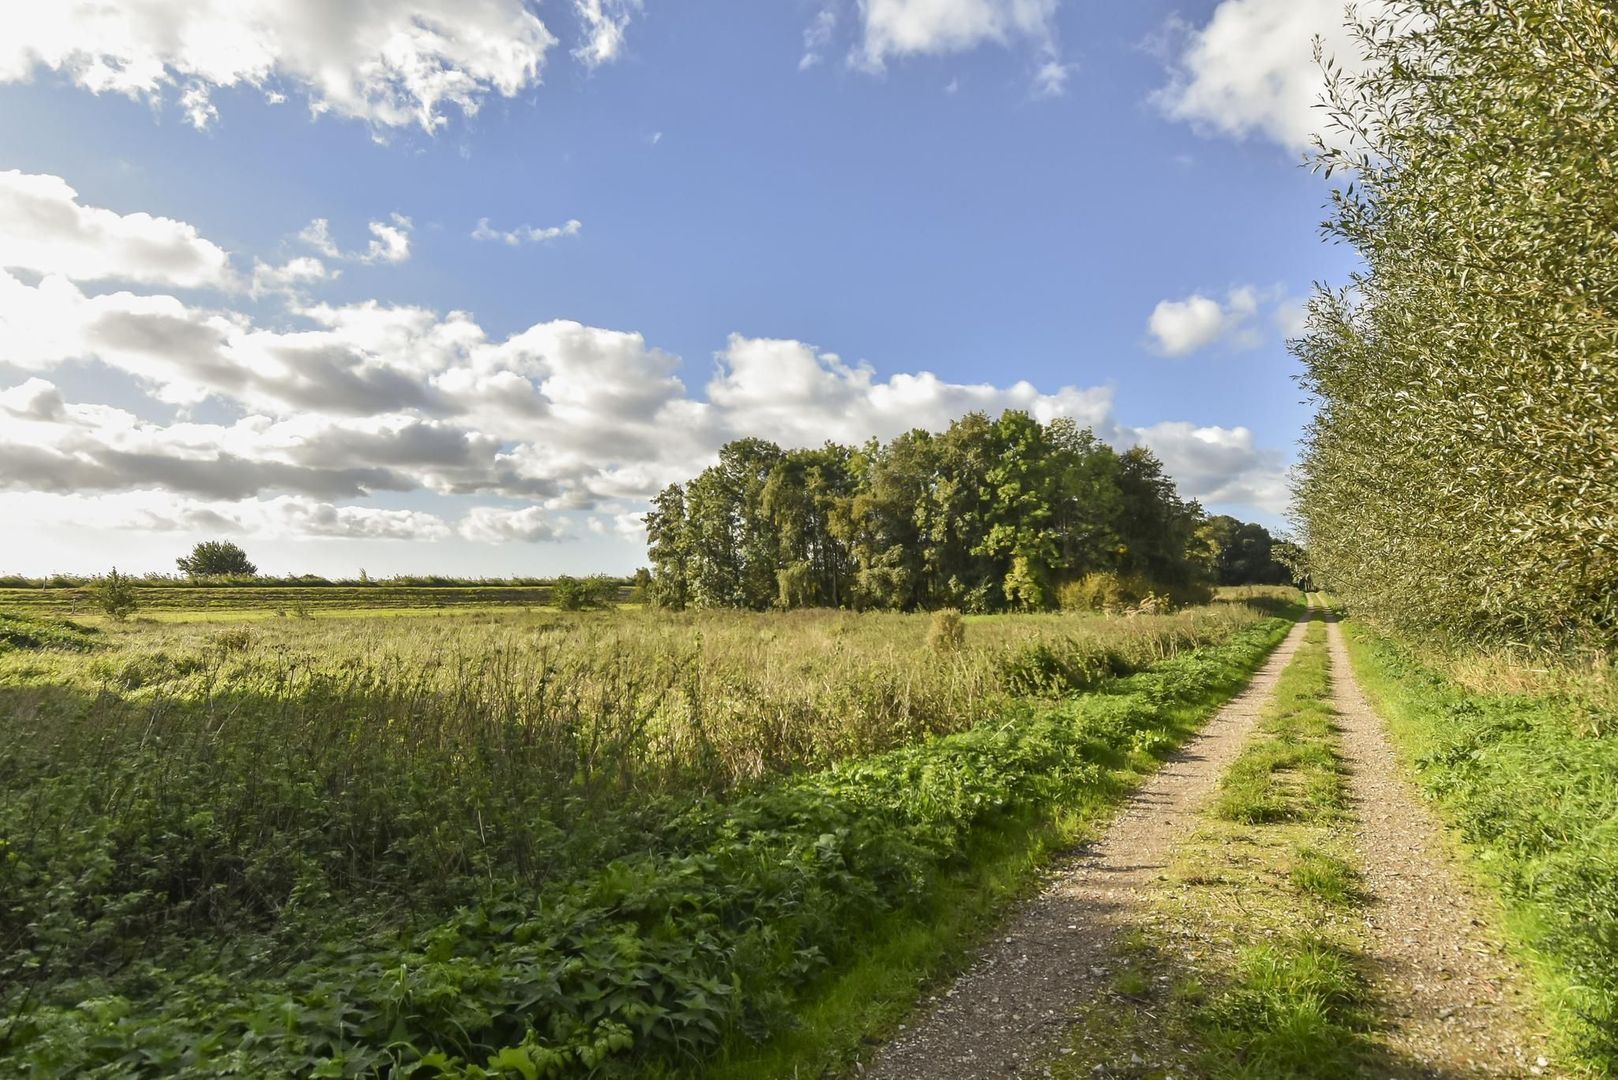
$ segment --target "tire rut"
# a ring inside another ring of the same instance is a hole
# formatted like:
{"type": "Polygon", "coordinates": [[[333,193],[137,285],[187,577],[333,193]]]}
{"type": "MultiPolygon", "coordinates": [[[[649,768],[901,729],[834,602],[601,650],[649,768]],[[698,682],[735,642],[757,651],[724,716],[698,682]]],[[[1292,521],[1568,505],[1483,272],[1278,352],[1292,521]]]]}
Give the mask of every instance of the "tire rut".
{"type": "Polygon", "coordinates": [[[1341,626],[1327,616],[1334,703],[1341,727],[1341,753],[1348,770],[1356,845],[1367,899],[1366,924],[1374,987],[1387,1026],[1380,1037],[1404,1059],[1421,1063],[1412,1075],[1422,1077],[1520,1077],[1556,1074],[1545,1057],[1546,1035],[1533,1018],[1536,1008],[1522,989],[1523,977],[1486,930],[1477,896],[1451,865],[1441,824],[1405,776],[1381,720],[1364,697],[1353,674],[1341,626]]]}

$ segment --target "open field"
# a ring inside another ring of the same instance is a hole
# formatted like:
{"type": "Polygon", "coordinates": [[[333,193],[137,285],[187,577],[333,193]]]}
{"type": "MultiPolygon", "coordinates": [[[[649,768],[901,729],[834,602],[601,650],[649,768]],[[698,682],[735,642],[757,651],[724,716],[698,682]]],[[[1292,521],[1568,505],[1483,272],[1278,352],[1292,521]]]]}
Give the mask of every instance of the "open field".
{"type": "MultiPolygon", "coordinates": [[[[287,585],[283,584],[155,585],[136,580],[134,587],[139,615],[163,620],[205,617],[237,617],[258,613],[261,617],[434,609],[469,610],[492,607],[543,607],[554,603],[552,585],[407,585],[377,584],[287,585]]],[[[0,610],[31,612],[69,618],[98,618],[99,610],[85,585],[40,588],[0,588],[0,610]]],[[[628,598],[628,587],[619,590],[620,599],[628,598]]]]}
{"type": "MultiPolygon", "coordinates": [[[[912,961],[923,968],[951,943],[918,913],[997,845],[1014,856],[1040,833],[1033,824],[1104,805],[1243,680],[1288,624],[1246,604],[1222,604],[1162,617],[1001,617],[969,621],[961,648],[930,648],[927,616],[835,613],[484,613],[426,618],[277,620],[247,625],[125,624],[80,631],[26,617],[8,620],[0,664],[0,836],[9,873],[0,879],[0,984],[9,1021],[0,1032],[0,1062],[13,1071],[212,1075],[223,1069],[340,1075],[393,1068],[422,1075],[597,1075],[687,1070],[720,1051],[737,1060],[793,1027],[794,1007],[835,985],[876,931],[922,930],[912,961]]],[[[806,1054],[859,1037],[839,1021],[806,1054]]]]}

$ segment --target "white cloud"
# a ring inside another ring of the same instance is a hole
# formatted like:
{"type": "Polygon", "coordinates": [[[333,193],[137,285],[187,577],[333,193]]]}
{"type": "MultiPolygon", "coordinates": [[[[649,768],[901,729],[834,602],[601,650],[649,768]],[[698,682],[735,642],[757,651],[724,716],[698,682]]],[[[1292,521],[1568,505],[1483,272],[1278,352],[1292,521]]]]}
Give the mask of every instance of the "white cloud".
{"type": "Polygon", "coordinates": [[[799,61],[799,70],[806,70],[821,62],[825,52],[832,42],[838,21],[836,8],[828,5],[817,12],[810,24],[803,32],[804,51],[799,61]]]}
{"type": "Polygon", "coordinates": [[[1035,96],[1045,98],[1062,96],[1065,92],[1068,80],[1075,66],[1050,59],[1041,64],[1035,73],[1033,91],[1035,96]]]}
{"type": "Polygon", "coordinates": [[[32,492],[0,492],[0,513],[36,522],[87,529],[208,535],[235,534],[259,540],[321,538],[364,540],[435,541],[454,536],[454,529],[438,515],[420,511],[337,504],[296,496],[226,501],[178,497],[167,491],[135,490],[94,496],[32,492]]]}
{"type": "Polygon", "coordinates": [[[58,274],[78,281],[119,280],[184,288],[229,286],[232,281],[228,252],[200,236],[194,225],[145,213],[120,214],[112,210],[82,205],[75,190],[60,177],[11,171],[0,172],[0,267],[46,274],[58,274]]]}
{"type": "Polygon", "coordinates": [[[862,0],[860,7],[863,35],[860,54],[866,63],[879,69],[889,58],[920,54],[944,54],[968,51],[986,43],[1009,44],[1020,39],[1043,46],[1055,40],[1054,20],[1061,0],[862,0]]]}
{"type": "Polygon", "coordinates": [[[1065,387],[1045,394],[1024,380],[1008,386],[948,383],[929,372],[901,373],[880,381],[870,366],[848,364],[835,354],[818,351],[800,341],[732,336],[707,389],[708,401],[717,408],[718,418],[732,435],[759,434],[789,446],[816,446],[828,439],[859,443],[874,435],[885,439],[915,427],[942,429],[952,419],[975,409],[997,414],[1006,409],[1025,409],[1043,421],[1068,415],[1086,424],[1101,424],[1110,412],[1110,389],[1065,387]]]}
{"type": "Polygon", "coordinates": [[[643,8],[642,0],[574,0],[574,9],[585,30],[584,40],[574,51],[574,56],[591,68],[614,61],[622,51],[629,23],[643,8]]]}
{"type": "MultiPolygon", "coordinates": [[[[967,52],[986,45],[1029,50],[1034,60],[1030,83],[1035,98],[1060,97],[1075,66],[1062,62],[1056,20],[1062,0],[856,0],[849,21],[856,39],[848,58],[850,65],[872,72],[882,72],[890,61],[920,56],[942,56],[967,52]]],[[[848,0],[825,0],[804,32],[800,71],[819,65],[829,51],[842,20],[839,10],[848,0]]]]}
{"type": "Polygon", "coordinates": [[[297,240],[329,258],[362,263],[397,263],[407,260],[410,254],[411,236],[414,226],[410,218],[395,212],[385,221],[378,220],[369,222],[367,228],[372,237],[365,249],[345,253],[331,234],[330,221],[325,218],[315,218],[297,234],[297,240]]]}
{"type": "MultiPolygon", "coordinates": [[[[386,128],[418,124],[429,133],[444,125],[449,106],[472,116],[491,93],[511,97],[539,80],[545,58],[556,39],[523,0],[400,0],[396,2],[335,3],[325,0],[153,0],[137,4],[110,4],[100,0],[55,0],[10,8],[0,45],[0,82],[30,80],[40,68],[61,72],[85,89],[156,101],[178,87],[183,111],[198,128],[214,123],[217,113],[208,96],[213,89],[246,85],[274,95],[276,82],[302,91],[313,114],[332,113],[386,128]]],[[[609,14],[623,5],[606,2],[609,14]]]]}
{"type": "Polygon", "coordinates": [[[328,268],[320,259],[310,256],[299,256],[290,259],[278,266],[255,260],[250,289],[254,297],[275,293],[297,294],[303,287],[336,278],[340,272],[328,268]]]}
{"type": "Polygon", "coordinates": [[[574,218],[561,225],[541,228],[522,224],[513,230],[503,231],[494,229],[486,217],[479,220],[471,235],[476,240],[497,241],[510,246],[517,246],[523,243],[543,243],[559,238],[576,236],[582,231],[582,223],[574,218]]]}
{"type": "Polygon", "coordinates": [[[315,218],[298,235],[298,239],[322,254],[334,258],[342,257],[341,251],[331,236],[329,219],[315,218]]]}
{"type": "MultiPolygon", "coordinates": [[[[532,541],[561,539],[574,513],[593,513],[602,535],[636,536],[646,499],[667,483],[692,477],[729,439],[756,434],[790,447],[889,438],[915,426],[939,430],[969,410],[1025,409],[1041,420],[1068,415],[1115,441],[1144,439],[1159,447],[1190,495],[1274,500],[1266,461],[1245,430],[1166,425],[1128,430],[1113,424],[1109,388],[954,383],[926,371],[886,374],[801,341],[731,336],[699,397],[678,376],[680,360],[633,333],[558,319],[494,338],[468,313],[380,303],[309,303],[298,292],[335,274],[326,258],[371,259],[371,250],[344,256],[324,221],[313,222],[302,238],[321,253],[254,265],[252,292],[290,297],[273,322],[155,291],[90,292],[67,276],[129,256],[128,232],[154,228],[181,248],[202,243],[182,223],[83,209],[63,182],[47,177],[45,205],[69,222],[81,252],[27,258],[32,270],[0,271],[0,358],[25,373],[19,384],[0,389],[0,506],[37,495],[43,506],[123,508],[140,529],[237,530],[254,535],[532,541]],[[52,373],[67,363],[117,372],[150,398],[181,411],[86,404],[61,391],[52,373]],[[387,492],[519,501],[520,507],[480,506],[452,524],[433,514],[364,505],[387,492]]],[[[1212,305],[1238,335],[1274,297],[1249,286],[1212,305]]],[[[373,229],[378,260],[409,249],[407,218],[373,229]]],[[[174,257],[163,273],[190,282],[195,261],[174,257]]]]}
{"type": "MultiPolygon", "coordinates": [[[[1311,135],[1321,129],[1326,117],[1316,106],[1324,89],[1323,76],[1314,58],[1314,39],[1319,36],[1324,53],[1350,72],[1361,67],[1359,49],[1346,26],[1346,0],[1222,0],[1205,26],[1196,29],[1176,22],[1168,27],[1175,45],[1170,82],[1153,96],[1153,101],[1171,118],[1188,121],[1203,130],[1238,137],[1260,134],[1294,150],[1308,147],[1311,135]]],[[[1366,0],[1358,6],[1365,15],[1380,5],[1374,0],[1366,0]]]]}
{"type": "Polygon", "coordinates": [[[367,225],[373,237],[365,254],[356,257],[363,262],[378,262],[397,263],[406,260],[410,253],[410,236],[413,224],[409,218],[394,212],[389,222],[373,221],[367,225]]]}
{"type": "Polygon", "coordinates": [[[1224,303],[1196,292],[1183,300],[1160,300],[1149,317],[1147,328],[1155,349],[1163,355],[1174,357],[1186,355],[1223,340],[1240,347],[1252,347],[1262,340],[1251,325],[1261,303],[1271,297],[1252,286],[1240,286],[1229,291],[1224,303]]]}
{"type": "Polygon", "coordinates": [[[496,507],[479,506],[471,509],[458,527],[460,535],[471,541],[489,543],[522,542],[547,542],[562,539],[564,534],[545,514],[540,508],[532,506],[514,510],[496,507]]]}
{"type": "Polygon", "coordinates": [[[1174,478],[1181,495],[1204,503],[1239,508],[1251,507],[1279,517],[1286,512],[1290,498],[1285,460],[1279,451],[1257,447],[1252,431],[1245,427],[1199,426],[1176,420],[1139,428],[1119,428],[1110,437],[1115,444],[1137,443],[1148,447],[1163,461],[1166,472],[1174,478]]]}

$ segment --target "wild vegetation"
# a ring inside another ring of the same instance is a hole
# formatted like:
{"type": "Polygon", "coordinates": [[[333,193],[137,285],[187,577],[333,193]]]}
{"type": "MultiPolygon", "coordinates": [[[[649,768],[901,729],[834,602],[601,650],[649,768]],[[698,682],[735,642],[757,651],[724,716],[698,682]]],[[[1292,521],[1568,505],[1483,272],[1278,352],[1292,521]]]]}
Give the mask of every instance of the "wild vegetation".
{"type": "Polygon", "coordinates": [[[857,960],[872,931],[923,907],[934,889],[972,864],[973,847],[1008,822],[1117,793],[1112,771],[1134,756],[1161,752],[1242,681],[1286,626],[1241,603],[1133,619],[1002,617],[964,622],[949,649],[928,646],[925,616],[836,613],[487,614],[426,620],[110,626],[97,634],[27,618],[0,657],[0,851],[0,1071],[202,1076],[233,1070],[275,1074],[644,1075],[685,1069],[718,1051],[783,1031],[804,991],[857,960]]]}
{"type": "Polygon", "coordinates": [[[1041,424],[1025,412],[1008,411],[995,419],[971,412],[939,435],[921,429],[856,448],[831,444],[815,450],[787,450],[753,437],[722,447],[718,463],[688,483],[665,488],[647,518],[654,601],[668,607],[923,609],[954,608],[966,612],[1037,611],[1069,606],[1090,593],[1063,594],[1062,587],[1087,579],[1111,579],[1131,603],[1153,595],[1178,603],[1206,601],[1210,584],[1287,583],[1292,576],[1271,559],[1268,532],[1227,519],[1207,521],[1198,503],[1181,499],[1158,459],[1142,447],[1118,452],[1066,417],[1041,424]]]}
{"type": "Polygon", "coordinates": [[[1358,252],[1366,267],[1344,288],[1317,292],[1296,350],[1319,408],[1306,438],[1297,507],[1311,570],[1358,614],[1388,628],[1468,642],[1611,649],[1618,641],[1618,449],[1613,412],[1618,393],[1618,200],[1613,147],[1618,144],[1618,10],[1603,0],[1479,4],[1464,0],[1399,0],[1363,10],[1363,46],[1372,66],[1361,76],[1328,67],[1337,132],[1321,144],[1317,165],[1343,178],[1326,231],[1358,252]]]}

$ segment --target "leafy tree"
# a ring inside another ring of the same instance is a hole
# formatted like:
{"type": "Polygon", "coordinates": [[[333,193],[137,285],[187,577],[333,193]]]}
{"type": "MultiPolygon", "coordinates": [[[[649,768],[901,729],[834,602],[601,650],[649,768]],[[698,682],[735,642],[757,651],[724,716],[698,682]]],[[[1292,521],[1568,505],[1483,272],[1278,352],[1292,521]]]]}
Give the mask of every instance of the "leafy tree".
{"type": "Polygon", "coordinates": [[[182,556],[175,561],[181,572],[192,578],[226,576],[252,577],[257,575],[257,566],[250,561],[242,548],[230,541],[207,541],[196,544],[189,556],[182,556]]]}
{"type": "Polygon", "coordinates": [[[1618,8],[1606,0],[1544,0],[1480,4],[1469,0],[1399,0],[1358,24],[1368,69],[1352,77],[1327,64],[1334,129],[1318,144],[1317,166],[1351,181],[1333,193],[1329,235],[1354,247],[1366,267],[1342,289],[1316,291],[1296,351],[1319,409],[1306,438],[1297,493],[1300,534],[1313,574],[1361,613],[1395,628],[1482,641],[1618,644],[1618,429],[1613,408],[1618,399],[1618,191],[1611,150],[1618,145],[1618,8]]]}
{"type": "Polygon", "coordinates": [[[647,518],[654,595],[664,606],[954,608],[968,611],[1037,610],[1055,607],[1061,584],[1094,572],[1126,572],[1149,588],[1191,600],[1211,572],[1212,550],[1199,532],[1200,507],[1180,499],[1157,459],[1141,448],[1120,455],[1068,419],[1042,425],[1027,413],[1009,410],[996,419],[972,412],[938,435],[918,430],[856,449],[830,444],[814,450],[786,450],[760,439],[743,439],[723,447],[716,465],[660,494],[647,518]]]}
{"type": "Polygon", "coordinates": [[[1204,528],[1212,548],[1214,579],[1218,585],[1278,585],[1291,583],[1294,579],[1291,570],[1275,557],[1277,542],[1263,525],[1242,522],[1228,515],[1218,515],[1208,519],[1204,528]]]}
{"type": "Polygon", "coordinates": [[[121,622],[139,608],[134,586],[129,577],[120,574],[115,567],[107,575],[94,579],[87,590],[93,602],[113,620],[121,622]]]}

